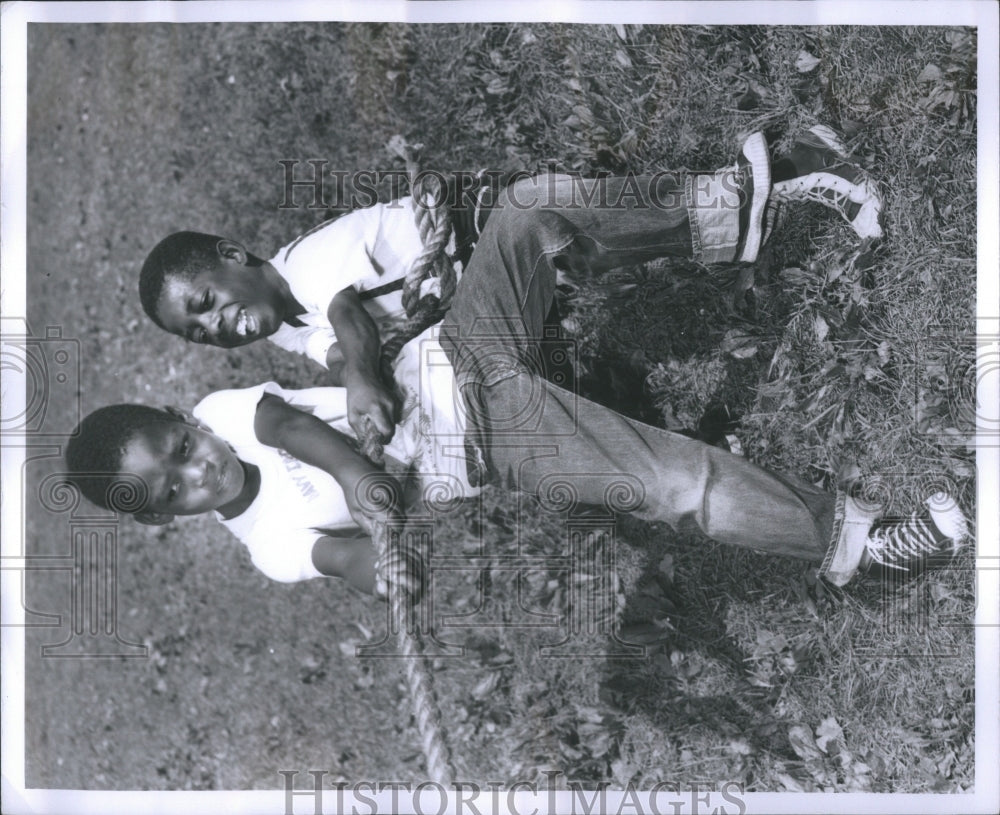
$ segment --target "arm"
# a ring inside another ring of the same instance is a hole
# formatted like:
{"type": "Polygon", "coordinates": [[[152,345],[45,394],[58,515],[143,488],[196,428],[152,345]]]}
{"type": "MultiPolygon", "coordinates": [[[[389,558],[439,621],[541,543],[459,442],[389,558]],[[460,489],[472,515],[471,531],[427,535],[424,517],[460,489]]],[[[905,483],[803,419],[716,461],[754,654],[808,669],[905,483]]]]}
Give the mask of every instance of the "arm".
{"type": "MultiPolygon", "coordinates": [[[[268,394],[258,404],[254,424],[255,434],[261,443],[282,449],[302,461],[329,472],[342,488],[352,517],[369,537],[342,538],[324,534],[313,546],[312,560],[318,571],[327,575],[342,577],[352,586],[384,596],[389,592],[384,580],[377,579],[377,554],[371,539],[377,525],[390,523],[397,529],[405,522],[401,507],[401,487],[393,477],[377,468],[358,453],[348,439],[315,416],[291,406],[278,397],[268,394]]],[[[385,577],[394,581],[415,601],[423,592],[423,576],[420,555],[405,545],[390,547],[382,572],[385,577]]]]}
{"type": "Polygon", "coordinates": [[[334,296],[328,309],[328,318],[337,336],[340,352],[332,360],[328,355],[328,367],[333,371],[338,367],[341,382],[347,390],[348,420],[360,439],[364,431],[365,420],[370,419],[385,443],[391,439],[394,431],[396,410],[396,401],[391,391],[383,384],[379,375],[379,356],[381,347],[378,328],[363,306],[358,294],[351,286],[334,296]]]}
{"type": "Polygon", "coordinates": [[[312,551],[312,561],[318,571],[325,575],[343,578],[349,585],[366,593],[374,593],[376,584],[376,554],[370,538],[366,537],[343,538],[324,535],[317,540],[312,551]]]}
{"type": "Polygon", "coordinates": [[[282,449],[299,460],[323,470],[334,477],[343,490],[347,504],[353,518],[365,532],[372,535],[374,522],[397,521],[402,520],[400,501],[401,489],[397,481],[360,455],[348,439],[321,420],[311,414],[293,407],[277,396],[266,394],[258,404],[254,421],[255,435],[262,444],[282,449]],[[370,500],[363,500],[374,490],[390,499],[382,507],[370,500]]]}

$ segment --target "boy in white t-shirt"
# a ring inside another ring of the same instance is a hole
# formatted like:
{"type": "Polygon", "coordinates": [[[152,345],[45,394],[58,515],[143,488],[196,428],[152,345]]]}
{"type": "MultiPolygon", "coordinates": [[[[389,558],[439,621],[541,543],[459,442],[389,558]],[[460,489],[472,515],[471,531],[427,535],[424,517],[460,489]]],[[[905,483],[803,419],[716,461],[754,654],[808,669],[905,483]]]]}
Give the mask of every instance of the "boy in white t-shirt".
{"type": "MultiPolygon", "coordinates": [[[[211,512],[246,545],[254,565],[274,581],[291,582],[333,575],[366,592],[376,589],[376,553],[371,541],[374,521],[402,522],[403,497],[398,479],[362,458],[350,436],[344,388],[283,389],[268,383],[251,388],[216,392],[203,399],[190,415],[172,408],[162,410],[140,405],[116,405],[97,410],[84,419],[66,451],[71,477],[86,497],[98,505],[132,514],[143,524],[164,524],[178,516],[211,512]]],[[[471,496],[463,453],[464,417],[458,410],[462,400],[427,400],[429,389],[452,392],[453,378],[431,331],[406,346],[395,367],[403,416],[393,440],[385,448],[388,470],[400,474],[428,474],[437,488],[434,498],[471,496]]],[[[416,554],[403,546],[395,548],[384,570],[413,594],[419,594],[420,577],[416,554]]]]}
{"type": "MultiPolygon", "coordinates": [[[[401,295],[402,283],[425,248],[416,224],[414,199],[408,197],[355,210],[306,233],[265,262],[237,242],[221,236],[187,231],[166,236],[147,256],[140,275],[139,292],[144,311],[161,328],[191,341],[230,349],[267,338],[285,349],[305,354],[330,370],[329,383],[346,387],[350,425],[359,436],[370,422],[384,441],[392,437],[396,405],[380,374],[380,348],[391,328],[399,328],[405,316],[401,295]]],[[[763,134],[755,133],[744,143],[736,164],[711,173],[685,172],[592,179],[540,176],[542,188],[572,181],[573,194],[569,202],[556,195],[539,202],[521,201],[517,206],[559,214],[590,246],[586,263],[594,272],[669,256],[691,258],[702,263],[752,262],[769,234],[779,204],[816,201],[839,213],[862,239],[880,239],[881,199],[872,181],[851,161],[845,147],[831,129],[818,125],[799,138],[790,154],[771,163],[763,134]]],[[[453,250],[469,265],[475,252],[471,250],[501,192],[488,185],[477,192],[462,182],[450,185],[445,201],[455,227],[453,250]]],[[[429,279],[420,290],[425,295],[438,284],[429,279]]],[[[532,217],[521,228],[542,228],[532,217]]]]}

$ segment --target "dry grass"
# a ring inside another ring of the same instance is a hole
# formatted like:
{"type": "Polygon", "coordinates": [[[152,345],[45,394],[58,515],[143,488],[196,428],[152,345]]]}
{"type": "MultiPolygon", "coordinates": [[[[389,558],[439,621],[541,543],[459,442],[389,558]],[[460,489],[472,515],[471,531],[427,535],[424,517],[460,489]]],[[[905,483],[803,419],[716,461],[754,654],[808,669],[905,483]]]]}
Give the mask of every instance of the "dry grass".
{"type": "MultiPolygon", "coordinates": [[[[174,228],[203,228],[241,239],[264,256],[331,213],[303,208],[279,211],[277,158],[326,158],[340,169],[393,167],[384,146],[395,133],[422,144],[425,167],[611,171],[716,167],[731,162],[740,134],[762,127],[779,150],[816,120],[837,126],[886,191],[888,240],[874,257],[858,257],[851,230],[822,208],[800,211],[752,269],[708,270],[680,262],[623,270],[583,291],[570,311],[589,395],[666,426],[692,428],[713,405],[728,407],[747,455],[832,488],[842,476],[890,477],[894,510],[913,507],[930,478],[953,485],[967,511],[974,499],[967,374],[972,355],[975,243],[975,49],[965,32],[939,29],[626,27],[508,26],[359,25],[168,26],[85,34],[55,27],[34,35],[31,251],[35,270],[59,270],[65,246],[106,295],[98,299],[76,279],[33,278],[37,324],[64,322],[85,341],[84,409],[131,398],[192,405],[205,391],[273,378],[290,385],[315,384],[317,372],[266,347],[228,356],[172,344],[143,321],[130,281],[147,248],[174,228]],[[59,72],[90,77],[61,109],[42,104],[60,92],[59,72]],[[59,150],[101,182],[60,172],[50,159],[59,150]],[[722,344],[736,329],[756,352],[737,359],[722,344]],[[810,73],[794,67],[803,49],[820,60],[810,73]],[[151,122],[150,97],[177,120],[151,122]]],[[[621,519],[615,533],[622,631],[647,647],[643,660],[543,658],[559,631],[521,625],[531,614],[563,614],[570,583],[551,563],[521,575],[495,567],[483,587],[467,571],[450,574],[446,596],[455,610],[473,610],[484,595],[500,626],[448,634],[467,658],[438,662],[437,685],[464,779],[526,780],[551,768],[585,784],[740,782],[750,789],[967,790],[973,786],[972,579],[968,570],[929,575],[883,596],[877,584],[830,591],[803,567],[621,519]],[[815,746],[837,724],[844,736],[815,746]]],[[[86,679],[46,664],[30,664],[31,784],[112,787],[273,787],[280,767],[329,767],[333,778],[416,777],[421,760],[397,675],[344,656],[381,622],[379,605],[318,587],[270,587],[210,525],[194,523],[151,531],[125,525],[121,604],[163,658],[143,669],[92,668],[86,679]],[[53,718],[48,706],[72,687],[85,702],[53,718]],[[112,731],[108,738],[81,748],[80,734],[112,731]],[[207,694],[195,715],[185,687],[207,694]]],[[[496,567],[559,549],[559,520],[491,491],[481,514],[471,510],[439,522],[447,554],[484,553],[496,567]]],[[[60,529],[39,517],[33,536],[56,541],[60,529]]],[[[583,640],[600,654],[610,639],[600,632],[583,640]]]]}

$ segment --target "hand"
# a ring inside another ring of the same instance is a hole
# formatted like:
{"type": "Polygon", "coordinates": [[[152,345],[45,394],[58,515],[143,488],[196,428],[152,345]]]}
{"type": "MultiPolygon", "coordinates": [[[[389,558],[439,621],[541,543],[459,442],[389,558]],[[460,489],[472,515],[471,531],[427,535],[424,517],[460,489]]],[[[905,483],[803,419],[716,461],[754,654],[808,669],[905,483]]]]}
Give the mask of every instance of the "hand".
{"type": "Polygon", "coordinates": [[[382,443],[386,443],[391,440],[394,434],[397,403],[395,395],[378,380],[365,376],[355,375],[346,378],[348,421],[359,439],[363,439],[368,424],[373,425],[382,443]]]}
{"type": "Polygon", "coordinates": [[[418,602],[422,597],[425,585],[423,563],[421,556],[413,547],[402,543],[397,539],[390,546],[385,556],[378,559],[376,563],[376,580],[375,591],[376,595],[387,599],[389,595],[389,581],[401,590],[407,600],[412,603],[418,602]]]}

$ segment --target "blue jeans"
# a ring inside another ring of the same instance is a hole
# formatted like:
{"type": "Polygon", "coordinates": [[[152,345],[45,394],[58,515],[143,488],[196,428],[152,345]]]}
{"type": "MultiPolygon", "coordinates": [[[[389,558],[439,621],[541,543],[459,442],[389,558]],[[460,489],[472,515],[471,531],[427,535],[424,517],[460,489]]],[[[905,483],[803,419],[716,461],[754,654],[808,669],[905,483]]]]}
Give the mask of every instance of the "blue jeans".
{"type": "MultiPolygon", "coordinates": [[[[680,529],[695,528],[716,541],[821,562],[830,543],[835,497],[796,479],[774,473],[720,449],[631,420],[545,380],[541,375],[544,322],[554,295],[557,270],[581,275],[666,256],[691,257],[694,252],[714,252],[713,227],[702,229],[690,200],[691,178],[676,174],[594,182],[550,176],[518,182],[506,191],[491,214],[440,329],[440,341],[451,362],[468,411],[470,445],[480,451],[490,477],[509,487],[537,495],[544,504],[564,508],[575,502],[605,506],[680,529]],[[595,194],[595,183],[606,185],[606,203],[622,202],[622,207],[598,205],[577,193],[595,194]],[[695,248],[692,233],[706,244],[695,248]]],[[[724,225],[722,242],[735,243],[730,227],[724,225]]]]}

